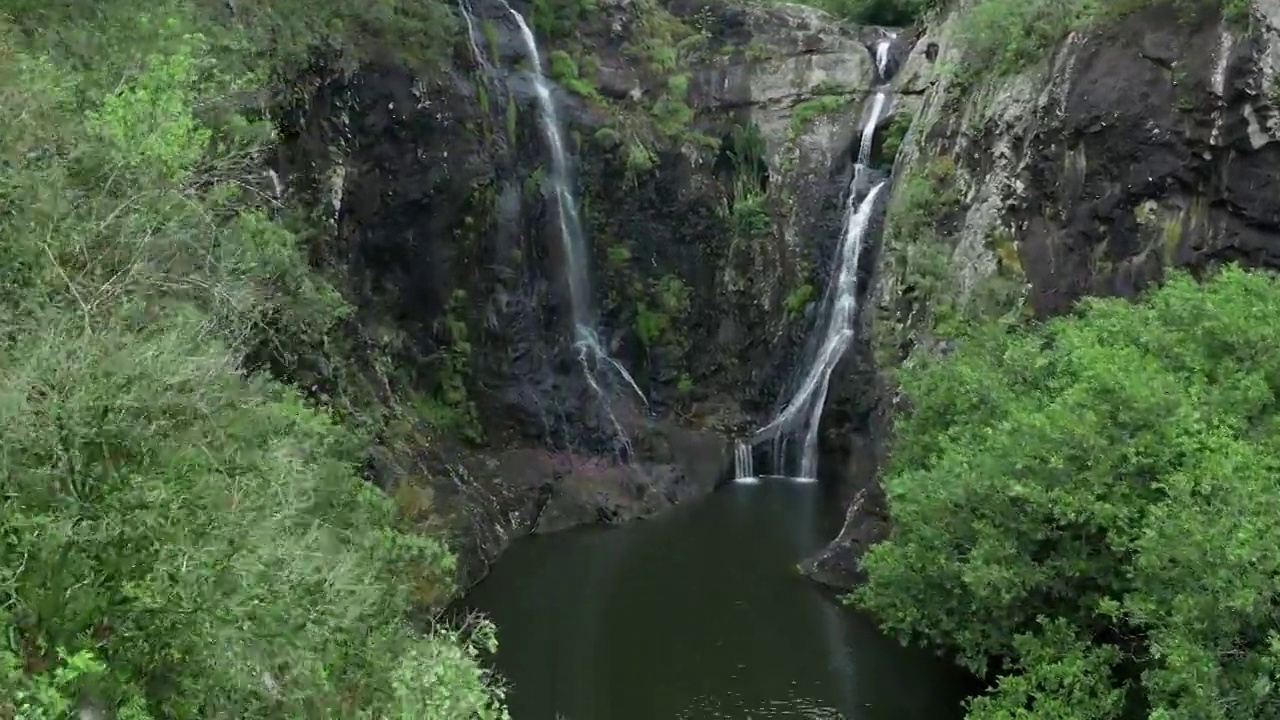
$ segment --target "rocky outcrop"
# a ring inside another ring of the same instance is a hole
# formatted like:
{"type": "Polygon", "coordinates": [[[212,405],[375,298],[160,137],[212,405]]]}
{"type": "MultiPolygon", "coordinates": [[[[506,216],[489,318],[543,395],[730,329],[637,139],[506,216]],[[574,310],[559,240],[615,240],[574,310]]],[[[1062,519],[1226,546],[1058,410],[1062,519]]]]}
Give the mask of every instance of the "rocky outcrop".
{"type": "Polygon", "coordinates": [[[611,458],[531,446],[502,449],[468,447],[444,437],[422,438],[407,452],[395,452],[382,443],[374,448],[369,469],[371,477],[401,501],[419,510],[428,530],[443,530],[453,537],[460,560],[457,585],[465,589],[481,579],[511,542],[533,533],[549,533],[589,524],[617,524],[647,517],[713,491],[726,463],[724,440],[713,433],[658,422],[641,438],[645,445],[637,450],[649,460],[641,466],[621,465],[611,458]]]}
{"type": "MultiPolygon", "coordinates": [[[[380,407],[348,410],[379,431],[369,468],[377,482],[450,520],[461,551],[463,586],[478,579],[510,540],[523,534],[643,517],[711,490],[728,472],[727,436],[758,420],[786,378],[834,243],[857,109],[874,76],[862,38],[803,6],[744,7],[709,1],[663,5],[647,0],[606,1],[571,22],[517,6],[534,24],[577,159],[583,220],[589,236],[602,341],[648,395],[649,411],[621,392],[611,408],[631,436],[630,464],[620,463],[612,421],[602,413],[572,347],[556,225],[543,179],[546,156],[528,77],[514,69],[525,60],[508,9],[496,0],[473,1],[475,34],[460,29],[452,57],[430,73],[416,72],[392,56],[369,61],[353,74],[316,66],[295,106],[285,113],[277,172],[287,203],[320,209],[323,222],[311,252],[316,263],[341,280],[359,309],[351,324],[367,392],[380,407]]],[[[324,398],[341,394],[332,360],[319,353],[291,359],[276,370],[324,398]]]]}
{"type": "Polygon", "coordinates": [[[1085,294],[1133,296],[1177,266],[1200,270],[1225,261],[1280,266],[1280,133],[1276,67],[1280,54],[1280,6],[1269,0],[1254,3],[1255,27],[1248,32],[1232,26],[1207,7],[1194,18],[1172,7],[1154,6],[1108,26],[1072,35],[1041,63],[1013,77],[989,78],[968,86],[940,68],[961,61],[957,40],[958,10],[931,28],[915,45],[896,82],[902,94],[924,94],[895,168],[894,192],[864,318],[878,373],[874,391],[842,399],[848,427],[858,427],[864,436],[859,484],[870,491],[860,506],[866,532],[847,530],[825,555],[829,581],[847,584],[856,577],[856,556],[869,537],[887,532],[886,509],[873,475],[891,432],[891,412],[898,402],[891,380],[893,367],[947,347],[947,325],[951,318],[1019,313],[1028,318],[1062,313],[1085,294]]]}

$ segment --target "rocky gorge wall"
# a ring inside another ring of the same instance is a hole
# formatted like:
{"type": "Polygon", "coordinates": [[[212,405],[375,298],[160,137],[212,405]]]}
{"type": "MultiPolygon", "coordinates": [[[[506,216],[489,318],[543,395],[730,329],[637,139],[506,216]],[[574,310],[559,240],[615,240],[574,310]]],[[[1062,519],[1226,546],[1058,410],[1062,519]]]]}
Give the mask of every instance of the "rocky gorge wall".
{"type": "MultiPolygon", "coordinates": [[[[462,552],[461,583],[474,583],[513,536],[641,517],[709,491],[727,475],[730,437],[761,424],[790,374],[831,267],[862,102],[875,78],[868,45],[877,30],[848,28],[805,6],[626,0],[589,4],[562,2],[515,6],[534,25],[573,147],[604,343],[648,395],[651,413],[620,393],[613,405],[633,441],[637,463],[622,465],[572,347],[555,217],[547,206],[546,157],[529,81],[518,69],[527,61],[505,5],[487,0],[470,6],[475,33],[462,30],[442,73],[422,74],[393,56],[376,57],[352,73],[317,65],[283,121],[283,141],[274,171],[282,201],[318,210],[325,228],[312,243],[313,262],[341,280],[358,308],[351,324],[371,396],[394,408],[370,456],[370,474],[405,502],[432,508],[428,522],[448,522],[462,552]]],[[[336,393],[332,364],[320,352],[275,369],[322,397],[336,393]]]]}
{"type": "MultiPolygon", "coordinates": [[[[883,31],[845,26],[820,12],[800,5],[736,5],[717,0],[550,2],[515,7],[533,24],[571,139],[604,342],[648,395],[651,413],[620,393],[614,405],[635,443],[635,467],[617,463],[611,437],[571,347],[555,216],[549,212],[543,142],[520,41],[502,2],[482,0],[471,5],[474,34],[461,30],[444,72],[423,75],[390,55],[365,64],[354,74],[315,68],[304,100],[288,114],[277,171],[286,193],[326,212],[331,230],[316,241],[312,259],[343,279],[360,310],[354,324],[374,372],[374,394],[414,409],[391,425],[371,456],[371,471],[386,487],[409,487],[448,517],[464,550],[463,583],[476,579],[513,536],[645,516],[710,490],[727,472],[729,438],[760,426],[793,373],[834,258],[850,161],[874,74],[868,47],[883,31]]],[[[866,290],[857,342],[836,371],[822,423],[824,455],[849,509],[845,531],[808,569],[820,581],[844,587],[857,578],[857,552],[889,531],[891,516],[875,476],[892,444],[892,416],[909,402],[894,389],[893,368],[947,348],[961,321],[1002,316],[1024,320],[1065,312],[1084,294],[1135,295],[1176,265],[1204,269],[1223,261],[1276,265],[1276,43],[1280,6],[1257,0],[1247,29],[1222,18],[1211,3],[1150,7],[1070,36],[1041,60],[1009,76],[963,72],[965,0],[901,35],[890,113],[877,137],[876,165],[893,168],[893,185],[879,242],[861,258],[866,290]]],[[[324,362],[302,359],[283,373],[323,394],[330,373],[324,362]]]]}
{"type": "Polygon", "coordinates": [[[1211,3],[1151,6],[1111,23],[1071,35],[1042,61],[1013,76],[967,79],[955,70],[965,62],[958,33],[969,4],[962,2],[927,26],[894,82],[912,121],[896,165],[893,194],[863,316],[864,353],[858,382],[839,385],[830,403],[843,415],[827,415],[829,441],[857,436],[850,462],[855,495],[841,537],[809,568],[822,581],[845,587],[857,580],[859,551],[888,533],[890,512],[875,476],[892,438],[892,416],[910,401],[895,393],[893,368],[946,350],[956,322],[970,317],[1032,319],[1066,312],[1084,295],[1134,296],[1178,266],[1201,272],[1225,261],[1272,267],[1280,265],[1280,139],[1277,68],[1280,57],[1280,4],[1254,1],[1250,28],[1225,20],[1211,3]]]}

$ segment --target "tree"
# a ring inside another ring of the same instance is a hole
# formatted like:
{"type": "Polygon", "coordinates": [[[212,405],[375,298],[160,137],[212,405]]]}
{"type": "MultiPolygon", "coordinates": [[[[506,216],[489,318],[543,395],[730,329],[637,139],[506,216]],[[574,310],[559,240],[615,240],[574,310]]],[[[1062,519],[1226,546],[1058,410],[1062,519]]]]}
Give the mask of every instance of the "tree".
{"type": "Polygon", "coordinates": [[[191,3],[45,3],[16,0],[0,20],[0,558],[0,718],[63,719],[87,703],[120,718],[361,718],[498,720],[507,716],[476,655],[493,641],[487,625],[472,638],[410,626],[408,615],[423,597],[443,594],[452,580],[454,560],[442,538],[417,534],[392,500],[364,481],[359,472],[368,438],[279,382],[244,370],[244,352],[272,328],[274,343],[305,335],[324,336],[349,310],[340,294],[309,267],[296,236],[271,221],[245,186],[271,138],[270,125],[250,122],[226,100],[258,79],[234,75],[210,54],[218,41],[224,54],[244,44],[198,17],[191,3]]]}
{"type": "Polygon", "coordinates": [[[970,718],[1117,718],[1128,707],[1162,720],[1280,717],[1277,677],[1280,508],[1280,284],[1273,276],[1229,267],[1202,284],[1180,274],[1135,304],[1113,298],[1084,300],[1077,313],[1026,331],[992,326],[976,332],[947,357],[903,367],[900,382],[914,406],[899,421],[894,457],[884,481],[895,523],[893,535],[864,558],[869,581],[853,598],[904,637],[945,648],[975,673],[999,675],[991,694],[970,702],[970,718]]]}

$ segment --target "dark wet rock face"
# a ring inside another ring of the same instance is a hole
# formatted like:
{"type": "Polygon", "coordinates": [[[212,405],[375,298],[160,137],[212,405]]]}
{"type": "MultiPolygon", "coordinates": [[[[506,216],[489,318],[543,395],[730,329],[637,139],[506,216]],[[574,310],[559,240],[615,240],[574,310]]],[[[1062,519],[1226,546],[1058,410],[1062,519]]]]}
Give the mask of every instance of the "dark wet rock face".
{"type": "MultiPolygon", "coordinates": [[[[766,9],[702,2],[671,4],[608,2],[566,36],[537,29],[546,67],[571,59],[596,98],[566,85],[555,90],[576,175],[602,345],[629,370],[649,400],[647,409],[620,379],[609,390],[611,417],[587,382],[572,337],[558,221],[546,179],[548,155],[514,23],[501,3],[472,2],[485,38],[479,60],[462,35],[447,68],[419,77],[391,59],[370,62],[350,76],[315,68],[310,96],[285,114],[277,170],[291,202],[316,209],[329,225],[312,247],[313,260],[341,279],[357,308],[353,331],[368,352],[371,391],[388,404],[407,406],[424,397],[484,433],[478,442],[462,443],[460,430],[409,417],[426,441],[378,439],[369,472],[382,487],[426,486],[439,513],[451,523],[462,558],[462,586],[476,581],[513,537],[645,517],[710,491],[729,471],[728,437],[761,423],[787,377],[809,325],[805,308],[786,308],[786,299],[807,284],[822,288],[839,218],[848,147],[856,133],[856,109],[872,80],[871,61],[857,34],[806,8],[766,9]],[[655,27],[673,48],[695,23],[701,35],[677,69],[658,69],[645,51],[655,27]],[[797,105],[835,92],[845,109],[793,122],[797,105]],[[614,419],[626,429],[631,447],[620,448],[614,419]]],[[[324,362],[301,358],[281,373],[324,396],[335,381],[324,362]]]]}
{"type": "MultiPolygon", "coordinates": [[[[1270,0],[1254,2],[1258,27],[1249,35],[1227,26],[1211,11],[1191,19],[1165,6],[1137,13],[1110,27],[1067,39],[1046,62],[1019,75],[964,89],[936,70],[945,61],[956,61],[954,16],[928,31],[915,45],[897,80],[904,93],[920,93],[913,129],[895,165],[895,190],[941,164],[948,169],[946,187],[958,191],[960,202],[934,226],[948,253],[948,299],[968,304],[999,280],[1004,288],[1002,312],[1022,305],[1026,317],[1061,314],[1086,295],[1135,296],[1177,266],[1203,271],[1225,261],[1280,268],[1280,136],[1277,132],[1276,58],[1280,56],[1280,7],[1270,0]]],[[[910,301],[913,268],[907,247],[884,247],[875,260],[864,316],[865,365],[847,358],[823,419],[826,451],[848,453],[847,498],[866,490],[842,534],[811,568],[822,581],[847,588],[859,578],[857,560],[870,538],[882,537],[890,511],[875,479],[891,444],[893,415],[907,410],[887,374],[867,368],[890,369],[911,355],[945,353],[950,343],[910,301]]]]}
{"type": "Polygon", "coordinates": [[[1211,15],[1194,24],[1172,24],[1166,14],[1152,12],[1135,17],[1080,49],[1065,99],[1066,117],[1035,131],[1027,155],[1026,183],[1030,191],[1024,205],[1009,214],[1024,230],[1021,247],[1034,309],[1043,315],[1063,312],[1083,294],[1132,295],[1158,279],[1169,266],[1203,267],[1226,259],[1273,266],[1280,259],[1279,144],[1259,134],[1275,110],[1262,95],[1261,44],[1256,38],[1225,36],[1211,15]],[[1145,30],[1136,52],[1131,39],[1140,28],[1145,30]]]}

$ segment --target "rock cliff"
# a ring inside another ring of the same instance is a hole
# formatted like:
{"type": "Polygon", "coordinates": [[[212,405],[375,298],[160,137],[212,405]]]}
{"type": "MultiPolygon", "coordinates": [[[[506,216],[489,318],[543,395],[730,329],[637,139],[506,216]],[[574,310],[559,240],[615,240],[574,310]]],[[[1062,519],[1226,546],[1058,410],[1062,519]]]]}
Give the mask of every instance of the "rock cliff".
{"type": "MultiPolygon", "coordinates": [[[[287,110],[275,175],[282,202],[320,209],[325,229],[313,240],[313,260],[343,281],[359,310],[351,325],[365,366],[361,375],[382,406],[411,406],[385,424],[369,461],[372,475],[401,496],[445,511],[463,553],[462,583],[476,581],[511,539],[524,533],[636,518],[711,490],[727,474],[728,437],[760,422],[788,376],[832,256],[858,113],[875,73],[861,32],[799,5],[739,6],[717,2],[656,3],[651,0],[515,5],[533,26],[572,141],[603,341],[649,397],[649,411],[620,393],[613,406],[634,442],[635,464],[622,465],[572,348],[555,217],[547,204],[546,155],[523,50],[508,8],[499,0],[479,0],[460,19],[456,45],[442,70],[425,73],[388,54],[349,70],[317,64],[287,110]]],[[[334,371],[322,351],[285,362],[275,370],[322,396],[333,392],[334,371]]]]}
{"type": "Polygon", "coordinates": [[[1201,270],[1225,261],[1280,266],[1280,191],[1277,62],[1280,57],[1280,4],[1257,1],[1249,28],[1226,20],[1208,3],[1190,5],[1192,11],[1159,4],[1067,38],[1040,62],[1013,76],[965,78],[958,29],[970,3],[961,3],[931,23],[912,48],[895,85],[913,119],[895,167],[894,189],[864,311],[865,361],[876,365],[832,402],[845,414],[828,424],[832,434],[858,433],[857,452],[851,453],[859,501],[852,504],[844,533],[810,568],[822,581],[845,587],[857,577],[857,552],[888,532],[888,512],[874,477],[890,437],[892,412],[910,399],[896,397],[892,369],[928,353],[945,352],[957,319],[1006,315],[1029,319],[1065,312],[1083,295],[1133,296],[1177,266],[1201,270]]]}

